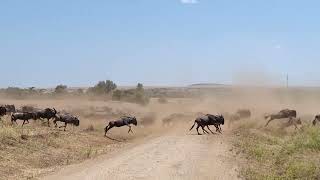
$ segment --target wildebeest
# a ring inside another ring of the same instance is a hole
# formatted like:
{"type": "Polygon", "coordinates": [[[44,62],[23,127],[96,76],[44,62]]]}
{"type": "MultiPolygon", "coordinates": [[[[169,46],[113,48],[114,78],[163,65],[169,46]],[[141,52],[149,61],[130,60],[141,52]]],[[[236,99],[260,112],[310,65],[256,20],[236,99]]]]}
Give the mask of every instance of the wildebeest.
{"type": "Polygon", "coordinates": [[[21,112],[23,113],[18,112],[17,113],[13,113],[11,116],[11,123],[13,124],[14,121],[17,125],[17,122],[15,121],[19,120],[23,120],[23,122],[22,126],[27,122],[28,124],[30,119],[36,120],[36,115],[34,113],[30,112],[21,112]]]}
{"type": "Polygon", "coordinates": [[[37,119],[47,119],[48,127],[50,127],[50,120],[51,118],[55,118],[57,113],[57,112],[54,107],[52,110],[51,108],[47,108],[43,110],[38,110],[34,112],[35,114],[37,119]]]}
{"type": "Polygon", "coordinates": [[[280,119],[289,118],[289,123],[291,122],[293,118],[296,118],[297,114],[296,110],[284,109],[279,112],[278,113],[265,116],[265,119],[269,119],[269,120],[266,124],[265,126],[269,126],[267,125],[272,121],[276,119],[280,119]]]}
{"type": "Polygon", "coordinates": [[[5,115],[6,115],[7,111],[5,107],[4,106],[0,106],[0,118],[5,115]]]}
{"type": "Polygon", "coordinates": [[[128,126],[129,128],[128,134],[130,132],[134,133],[133,132],[131,129],[130,123],[131,124],[132,124],[136,126],[137,126],[137,121],[135,117],[123,116],[125,117],[122,117],[118,120],[114,121],[110,121],[108,125],[105,128],[105,137],[107,133],[111,128],[116,127],[128,126]]]}
{"type": "Polygon", "coordinates": [[[4,106],[6,109],[6,113],[10,115],[16,112],[16,110],[15,105],[4,105],[4,106]]]}
{"type": "Polygon", "coordinates": [[[57,127],[57,123],[58,121],[63,122],[64,122],[64,126],[60,126],[59,128],[64,127],[64,131],[66,130],[67,124],[72,124],[76,126],[79,126],[80,122],[79,118],[70,114],[56,114],[54,118],[53,122],[55,125],[55,127],[57,127]]]}
{"type": "Polygon", "coordinates": [[[214,125],[216,128],[216,132],[222,133],[221,132],[221,126],[219,125],[224,125],[224,117],[221,115],[215,115],[207,114],[204,116],[202,116],[198,118],[195,120],[193,125],[190,129],[190,132],[193,129],[196,124],[197,124],[197,128],[196,128],[198,135],[201,135],[198,130],[199,128],[200,127],[201,127],[204,133],[208,133],[205,129],[206,126],[212,134],[214,134],[209,127],[210,125],[214,125]]]}
{"type": "Polygon", "coordinates": [[[298,130],[298,126],[296,125],[301,125],[302,123],[301,119],[299,118],[290,118],[292,119],[287,122],[288,123],[283,124],[282,128],[283,126],[283,128],[288,127],[294,125],[296,130],[297,128],[298,130]]]}
{"type": "Polygon", "coordinates": [[[314,120],[312,122],[313,125],[315,126],[318,120],[320,123],[320,114],[319,114],[317,115],[316,115],[314,120]]]}

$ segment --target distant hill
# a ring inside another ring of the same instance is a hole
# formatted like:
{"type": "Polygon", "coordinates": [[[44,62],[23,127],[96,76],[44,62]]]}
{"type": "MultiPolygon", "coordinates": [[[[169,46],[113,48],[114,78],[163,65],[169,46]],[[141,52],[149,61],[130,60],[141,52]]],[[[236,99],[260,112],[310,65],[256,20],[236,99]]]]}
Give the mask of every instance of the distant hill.
{"type": "Polygon", "coordinates": [[[192,84],[187,87],[196,88],[211,88],[215,87],[228,86],[228,85],[216,83],[199,83],[195,84],[192,84]]]}

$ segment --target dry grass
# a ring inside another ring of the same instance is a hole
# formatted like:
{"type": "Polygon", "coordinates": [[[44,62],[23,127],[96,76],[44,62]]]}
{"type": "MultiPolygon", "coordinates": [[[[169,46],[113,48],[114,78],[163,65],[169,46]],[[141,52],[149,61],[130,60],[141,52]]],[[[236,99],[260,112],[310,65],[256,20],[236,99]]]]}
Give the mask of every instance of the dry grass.
{"type": "Polygon", "coordinates": [[[10,125],[5,122],[1,122],[0,135],[0,169],[1,179],[27,179],[36,177],[41,174],[51,171],[59,166],[67,165],[85,160],[110,151],[116,142],[103,137],[103,133],[98,131],[93,130],[85,132],[75,128],[65,132],[58,129],[45,127],[38,123],[34,123],[23,127],[10,125]]]}
{"type": "Polygon", "coordinates": [[[251,123],[250,128],[243,126],[236,131],[238,136],[235,140],[235,145],[246,159],[243,163],[241,174],[245,179],[320,179],[320,128],[316,127],[304,126],[301,130],[289,132],[285,132],[281,129],[267,129],[253,128],[251,123]]]}

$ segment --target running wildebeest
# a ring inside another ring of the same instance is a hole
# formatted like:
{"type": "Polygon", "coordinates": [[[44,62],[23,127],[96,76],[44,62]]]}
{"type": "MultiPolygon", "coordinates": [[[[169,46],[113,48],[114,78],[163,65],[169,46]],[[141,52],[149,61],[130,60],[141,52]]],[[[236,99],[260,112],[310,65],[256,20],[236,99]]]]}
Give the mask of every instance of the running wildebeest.
{"type": "Polygon", "coordinates": [[[11,115],[11,119],[12,125],[14,121],[17,125],[18,123],[15,121],[19,120],[23,120],[23,122],[22,126],[25,126],[23,125],[27,122],[28,124],[30,119],[36,120],[36,115],[34,113],[30,112],[22,112],[24,113],[17,112],[19,113],[14,113],[11,115]]]}
{"type": "Polygon", "coordinates": [[[131,124],[132,124],[136,126],[137,126],[137,121],[135,117],[123,116],[125,117],[122,117],[118,120],[114,121],[110,121],[108,125],[105,128],[105,137],[107,133],[111,128],[116,127],[128,126],[129,128],[129,129],[128,133],[133,132],[131,129],[130,123],[131,124]]]}
{"type": "Polygon", "coordinates": [[[282,128],[283,126],[283,128],[288,127],[294,125],[296,130],[297,128],[298,130],[298,126],[296,125],[301,125],[302,123],[301,119],[299,118],[290,118],[292,119],[287,122],[288,123],[283,124],[282,128]]]}
{"type": "Polygon", "coordinates": [[[60,126],[59,128],[64,127],[64,131],[66,130],[67,124],[72,124],[76,126],[79,126],[80,122],[79,118],[70,114],[56,114],[56,116],[54,118],[53,122],[55,125],[55,127],[59,126],[57,125],[57,121],[64,122],[64,126],[60,126]]]}
{"type": "Polygon", "coordinates": [[[221,125],[224,125],[224,117],[221,115],[214,115],[208,114],[204,116],[202,116],[200,117],[195,120],[193,125],[190,129],[190,132],[193,129],[196,124],[197,124],[197,128],[196,128],[198,135],[201,135],[198,130],[199,128],[200,127],[201,127],[204,133],[208,133],[209,134],[205,129],[206,126],[212,134],[214,134],[209,127],[210,125],[214,125],[216,128],[216,132],[222,133],[221,132],[221,125]]]}
{"type": "Polygon", "coordinates": [[[316,115],[314,120],[312,122],[313,125],[315,126],[318,120],[319,123],[320,121],[320,114],[316,115]]]}
{"type": "Polygon", "coordinates": [[[2,116],[6,115],[7,111],[5,107],[4,106],[0,106],[0,120],[2,116]]]}
{"type": "Polygon", "coordinates": [[[278,113],[265,116],[265,119],[269,119],[270,120],[266,123],[265,127],[269,125],[268,124],[272,121],[276,119],[280,119],[289,118],[289,123],[291,122],[293,118],[296,118],[297,114],[296,110],[284,109],[279,112],[278,113]]]}
{"type": "Polygon", "coordinates": [[[47,108],[43,110],[38,110],[34,112],[36,114],[36,118],[39,119],[47,119],[48,127],[50,127],[50,120],[51,118],[55,118],[57,113],[57,112],[54,107],[52,110],[51,108],[47,108]]]}
{"type": "Polygon", "coordinates": [[[10,115],[16,112],[16,110],[15,105],[4,105],[4,107],[6,108],[6,112],[9,116],[10,115]]]}

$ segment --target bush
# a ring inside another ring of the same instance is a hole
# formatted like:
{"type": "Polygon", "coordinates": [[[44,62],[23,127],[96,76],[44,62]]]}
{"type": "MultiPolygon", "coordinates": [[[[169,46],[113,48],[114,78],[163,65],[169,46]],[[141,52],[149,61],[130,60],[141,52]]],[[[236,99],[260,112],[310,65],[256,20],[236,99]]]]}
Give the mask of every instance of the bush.
{"type": "Polygon", "coordinates": [[[67,92],[67,86],[65,85],[61,85],[63,84],[56,86],[54,93],[57,94],[66,94],[67,92]]]}
{"type": "Polygon", "coordinates": [[[144,105],[148,104],[150,99],[149,96],[147,96],[143,88],[143,85],[139,83],[136,88],[137,89],[121,90],[117,90],[113,92],[112,98],[113,100],[130,102],[139,104],[144,105]]]}
{"type": "Polygon", "coordinates": [[[105,80],[107,81],[101,81],[97,83],[94,87],[90,88],[89,87],[89,92],[94,94],[95,95],[101,95],[108,94],[117,88],[117,86],[114,82],[110,80],[105,80]]]}

